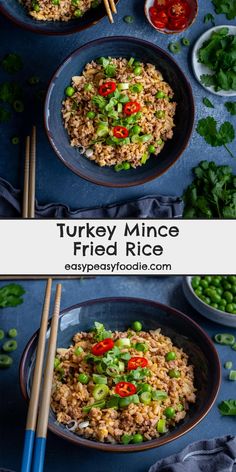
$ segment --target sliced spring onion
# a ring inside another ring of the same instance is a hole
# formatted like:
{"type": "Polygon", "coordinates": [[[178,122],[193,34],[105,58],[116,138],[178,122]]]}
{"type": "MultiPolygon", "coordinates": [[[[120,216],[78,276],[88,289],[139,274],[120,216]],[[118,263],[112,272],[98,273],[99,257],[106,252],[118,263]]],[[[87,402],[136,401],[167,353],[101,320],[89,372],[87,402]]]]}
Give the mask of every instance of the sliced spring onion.
{"type": "Polygon", "coordinates": [[[78,346],[74,351],[74,353],[76,356],[80,356],[84,351],[82,347],[78,346]]]}
{"type": "Polygon", "coordinates": [[[132,57],[131,57],[128,62],[128,66],[131,67],[132,67],[134,62],[135,62],[135,59],[132,57]]]}
{"type": "Polygon", "coordinates": [[[230,361],[227,361],[227,363],[226,361],[224,365],[225,369],[231,370],[229,369],[232,369],[233,365],[234,364],[230,361]]]}
{"type": "Polygon", "coordinates": [[[94,383],[97,384],[107,384],[107,377],[102,375],[94,374],[93,374],[92,378],[94,383]]]}
{"type": "Polygon", "coordinates": [[[216,343],[223,345],[230,345],[232,346],[235,342],[235,337],[233,335],[226,333],[219,333],[215,335],[214,339],[216,343]]]}
{"type": "Polygon", "coordinates": [[[166,424],[166,420],[164,419],[160,419],[157,424],[157,431],[161,434],[163,434],[167,432],[166,424]]]}
{"type": "Polygon", "coordinates": [[[131,85],[130,88],[131,92],[134,93],[140,93],[143,89],[143,88],[142,84],[138,83],[131,85]]]}
{"type": "Polygon", "coordinates": [[[181,46],[179,42],[170,42],[168,46],[169,51],[174,54],[176,54],[180,53],[181,49],[181,46]]]}
{"type": "Polygon", "coordinates": [[[120,113],[122,112],[122,104],[120,103],[118,103],[117,108],[117,112],[120,113]]]}
{"type": "Polygon", "coordinates": [[[146,160],[147,161],[149,157],[148,153],[144,153],[141,158],[141,164],[144,164],[142,165],[146,164],[146,160]]]}
{"type": "Polygon", "coordinates": [[[101,122],[98,126],[96,133],[97,136],[100,137],[106,136],[109,132],[109,130],[107,126],[108,125],[106,125],[102,123],[101,122]]]}
{"type": "Polygon", "coordinates": [[[164,400],[169,397],[168,396],[166,392],[164,391],[158,390],[156,390],[152,392],[152,400],[156,401],[163,400],[164,400]]]}
{"type": "Polygon", "coordinates": [[[87,405],[87,406],[82,408],[82,411],[85,413],[89,413],[92,408],[104,408],[106,404],[104,400],[99,400],[101,401],[94,402],[93,404],[87,405]]]}
{"type": "Polygon", "coordinates": [[[152,396],[150,392],[145,392],[141,393],[140,399],[141,403],[145,404],[146,405],[150,404],[152,399],[152,396]]]}
{"type": "Polygon", "coordinates": [[[120,348],[129,347],[131,346],[131,342],[129,338],[119,338],[115,343],[116,346],[120,348]]]}
{"type": "Polygon", "coordinates": [[[236,370],[231,370],[229,374],[229,380],[236,381],[236,370]]]}
{"type": "Polygon", "coordinates": [[[119,83],[117,86],[117,87],[119,91],[128,90],[129,88],[129,83],[119,83]]]}

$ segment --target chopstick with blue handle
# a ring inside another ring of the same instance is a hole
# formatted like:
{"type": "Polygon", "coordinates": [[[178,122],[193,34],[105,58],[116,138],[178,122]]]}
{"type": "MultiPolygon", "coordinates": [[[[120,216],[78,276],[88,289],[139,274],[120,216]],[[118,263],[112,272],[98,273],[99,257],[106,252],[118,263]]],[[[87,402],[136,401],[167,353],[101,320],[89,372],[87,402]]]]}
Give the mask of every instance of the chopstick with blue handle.
{"type": "Polygon", "coordinates": [[[38,410],[39,396],[42,373],[43,363],[45,348],[46,335],[48,320],[50,304],[51,290],[52,283],[52,279],[48,279],[46,287],[45,294],[44,302],[41,320],[41,325],[39,335],[36,358],[31,394],[27,417],[25,436],[24,447],[22,461],[21,472],[31,472],[31,467],[34,441],[36,425],[38,410]]]}
{"type": "Polygon", "coordinates": [[[56,288],[56,293],[55,297],[54,308],[51,324],[49,343],[44,374],[44,378],[42,396],[40,403],[39,410],[34,449],[32,472],[43,472],[46,443],[47,430],[48,426],[48,421],[50,406],[52,384],[54,367],[54,363],[56,348],[59,317],[61,294],[61,284],[58,284],[56,288]]]}

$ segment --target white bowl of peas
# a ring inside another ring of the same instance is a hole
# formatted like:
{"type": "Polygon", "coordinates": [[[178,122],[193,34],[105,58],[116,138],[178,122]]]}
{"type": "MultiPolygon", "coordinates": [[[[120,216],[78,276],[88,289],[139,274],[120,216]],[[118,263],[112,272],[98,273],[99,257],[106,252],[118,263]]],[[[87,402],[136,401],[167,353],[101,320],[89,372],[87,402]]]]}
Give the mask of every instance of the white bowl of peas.
{"type": "Polygon", "coordinates": [[[192,306],[195,309],[202,315],[214,322],[227,326],[236,327],[236,275],[221,276],[215,275],[211,276],[204,275],[200,276],[188,276],[183,279],[183,291],[188,301],[192,306]]]}

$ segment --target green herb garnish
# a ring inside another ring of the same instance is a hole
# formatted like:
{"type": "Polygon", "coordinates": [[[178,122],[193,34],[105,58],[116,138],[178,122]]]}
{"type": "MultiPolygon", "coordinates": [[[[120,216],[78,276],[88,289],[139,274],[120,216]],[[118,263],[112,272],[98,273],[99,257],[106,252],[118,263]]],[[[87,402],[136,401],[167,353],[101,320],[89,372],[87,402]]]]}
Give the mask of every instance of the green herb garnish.
{"type": "Polygon", "coordinates": [[[223,401],[219,404],[218,408],[221,414],[225,416],[232,416],[236,415],[236,400],[230,399],[227,401],[223,401]]]}
{"type": "Polygon", "coordinates": [[[210,100],[206,97],[204,97],[202,101],[205,106],[209,108],[214,108],[214,106],[210,100]]]}
{"type": "Polygon", "coordinates": [[[204,18],[204,23],[206,24],[210,22],[211,22],[212,26],[215,26],[215,21],[214,16],[210,13],[209,13],[205,15],[204,18]]]}
{"type": "Polygon", "coordinates": [[[228,153],[233,157],[235,157],[227,146],[227,144],[233,141],[235,137],[235,133],[233,125],[229,122],[224,122],[217,131],[217,122],[213,117],[209,116],[208,117],[198,120],[197,131],[205,140],[209,144],[213,147],[224,146],[228,153]]]}
{"type": "Polygon", "coordinates": [[[236,16],[236,0],[212,0],[212,2],[215,8],[215,12],[218,14],[225,14],[227,19],[229,20],[233,20],[236,16]]]}
{"type": "Polygon", "coordinates": [[[14,307],[18,305],[23,303],[23,299],[22,296],[25,292],[25,291],[22,286],[21,286],[17,284],[9,284],[0,288],[0,308],[10,307],[14,307]]]}
{"type": "Polygon", "coordinates": [[[17,72],[21,70],[23,66],[22,60],[20,56],[19,55],[14,53],[9,53],[11,54],[7,54],[1,62],[1,64],[4,70],[9,73],[12,74],[17,72]]]}
{"type": "Polygon", "coordinates": [[[226,108],[231,115],[236,115],[236,102],[226,102],[225,105],[226,108]]]}

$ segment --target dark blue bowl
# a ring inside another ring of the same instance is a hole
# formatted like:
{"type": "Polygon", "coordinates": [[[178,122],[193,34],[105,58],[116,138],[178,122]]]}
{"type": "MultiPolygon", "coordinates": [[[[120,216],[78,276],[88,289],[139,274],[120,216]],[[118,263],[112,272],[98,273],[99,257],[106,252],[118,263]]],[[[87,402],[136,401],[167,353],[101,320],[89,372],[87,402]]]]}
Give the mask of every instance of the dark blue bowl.
{"type": "MultiPolygon", "coordinates": [[[[145,330],[152,330],[161,328],[163,334],[171,337],[175,345],[183,349],[188,354],[190,361],[194,366],[195,378],[195,385],[198,390],[196,403],[191,407],[186,418],[171,431],[160,438],[135,445],[118,445],[101,443],[79,437],[67,430],[65,426],[57,423],[54,413],[50,411],[49,424],[49,429],[57,435],[75,444],[107,451],[124,452],[140,451],[161,446],[178,438],[192,429],[205,417],[215,401],[220,385],[220,364],[217,352],[212,342],[205,332],[192,320],[182,313],[170,307],[148,300],[132,298],[107,298],[84,302],[66,309],[61,313],[60,317],[57,346],[67,348],[71,343],[72,338],[76,332],[90,330],[95,320],[101,322],[109,329],[123,331],[130,327],[132,322],[137,319],[141,321],[145,330]]],[[[25,399],[29,398],[38,337],[37,331],[27,345],[23,354],[20,366],[20,380],[21,390],[25,399]]],[[[47,340],[49,335],[48,329],[47,340]]]]}
{"type": "Polygon", "coordinates": [[[99,185],[114,187],[128,187],[142,184],[159,176],[168,170],[176,161],[185,149],[190,138],[194,121],[194,102],[191,87],[185,76],[175,61],[164,51],[155,45],[145,41],[129,37],[109,37],[93,41],[78,49],[67,58],[55,73],[49,86],[45,106],[45,126],[50,141],[57,154],[64,164],[81,177],[99,185]],[[175,94],[175,99],[178,103],[175,120],[174,137],[166,143],[163,150],[158,157],[151,157],[146,164],[138,168],[127,171],[115,172],[113,168],[101,167],[81,155],[78,150],[70,146],[67,132],[64,128],[61,113],[61,104],[64,97],[64,90],[71,81],[72,76],[80,74],[87,63],[101,56],[124,57],[133,57],[143,62],[149,62],[153,64],[162,72],[165,79],[171,86],[175,94]]]}
{"type": "MultiPolygon", "coordinates": [[[[0,0],[0,12],[2,13],[19,26],[37,33],[52,35],[64,35],[82,31],[94,25],[107,15],[103,3],[97,8],[89,10],[82,18],[68,21],[69,22],[62,22],[58,21],[54,22],[40,21],[34,19],[28,14],[26,9],[20,4],[18,0],[0,0]]],[[[119,0],[115,0],[116,4],[119,0]]]]}

